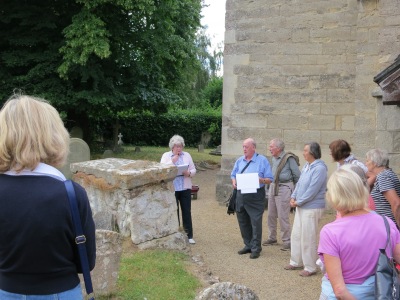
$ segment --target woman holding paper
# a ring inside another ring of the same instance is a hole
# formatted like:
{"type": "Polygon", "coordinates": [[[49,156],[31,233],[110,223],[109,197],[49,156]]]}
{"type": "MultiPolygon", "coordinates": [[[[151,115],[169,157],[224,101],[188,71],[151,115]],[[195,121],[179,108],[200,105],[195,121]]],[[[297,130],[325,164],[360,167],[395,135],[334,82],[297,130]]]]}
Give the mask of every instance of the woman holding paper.
{"type": "Polygon", "coordinates": [[[303,277],[308,277],[316,274],[317,267],[316,262],[318,258],[317,249],[318,224],[323,214],[325,206],[325,197],[327,181],[327,167],[321,159],[321,152],[320,145],[315,142],[311,142],[304,145],[303,155],[306,162],[303,168],[295,189],[291,196],[290,203],[291,207],[296,207],[296,211],[291,236],[291,253],[290,264],[284,267],[285,270],[293,270],[304,269],[298,274],[303,277]]]}
{"type": "Polygon", "coordinates": [[[190,244],[195,244],[195,240],[193,238],[193,233],[191,211],[191,194],[192,184],[191,179],[196,173],[196,169],[191,156],[189,153],[182,151],[185,145],[184,140],[180,135],[174,135],[169,142],[169,148],[172,150],[163,154],[160,163],[171,164],[178,166],[178,175],[173,181],[177,205],[178,221],[179,219],[179,205],[181,208],[183,225],[184,229],[187,234],[190,244]]]}

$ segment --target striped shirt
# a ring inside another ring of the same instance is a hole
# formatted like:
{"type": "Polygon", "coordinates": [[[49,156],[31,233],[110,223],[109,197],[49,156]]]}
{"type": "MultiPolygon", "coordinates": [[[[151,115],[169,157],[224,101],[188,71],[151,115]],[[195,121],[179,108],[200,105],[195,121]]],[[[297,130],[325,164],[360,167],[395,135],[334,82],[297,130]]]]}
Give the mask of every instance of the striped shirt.
{"type": "MultiPolygon", "coordinates": [[[[377,175],[376,180],[374,184],[374,187],[371,192],[371,195],[374,201],[376,207],[376,211],[378,214],[386,216],[390,218],[396,223],[390,204],[386,198],[384,197],[383,192],[391,190],[395,190],[398,196],[400,197],[400,182],[396,174],[390,169],[386,169],[377,175]]],[[[400,224],[396,224],[399,226],[400,224]]]]}

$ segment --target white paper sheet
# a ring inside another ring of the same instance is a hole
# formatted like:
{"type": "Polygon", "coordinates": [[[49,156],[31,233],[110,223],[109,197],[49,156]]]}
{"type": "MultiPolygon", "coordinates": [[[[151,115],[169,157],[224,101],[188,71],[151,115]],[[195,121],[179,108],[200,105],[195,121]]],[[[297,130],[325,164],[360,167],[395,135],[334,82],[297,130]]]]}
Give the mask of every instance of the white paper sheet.
{"type": "Polygon", "coordinates": [[[242,194],[249,193],[256,193],[258,188],[260,187],[258,173],[246,173],[242,174],[236,174],[237,189],[240,190],[242,194]]]}
{"type": "Polygon", "coordinates": [[[187,164],[182,164],[184,165],[179,165],[177,166],[178,170],[178,172],[177,176],[181,176],[183,175],[182,173],[187,170],[188,170],[189,165],[187,164]]]}

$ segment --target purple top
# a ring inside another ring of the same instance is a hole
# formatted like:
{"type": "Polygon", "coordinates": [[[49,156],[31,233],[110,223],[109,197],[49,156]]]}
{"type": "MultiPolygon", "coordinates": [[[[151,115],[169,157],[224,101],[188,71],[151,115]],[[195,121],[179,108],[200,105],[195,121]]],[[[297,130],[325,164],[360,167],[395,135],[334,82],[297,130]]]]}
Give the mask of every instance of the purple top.
{"type": "MultiPolygon", "coordinates": [[[[385,224],[382,216],[372,212],[367,214],[345,217],[338,219],[324,226],[320,233],[320,240],[318,248],[318,253],[323,263],[323,253],[340,258],[341,262],[343,278],[346,284],[361,284],[369,277],[374,274],[379,254],[379,249],[384,249],[387,241],[387,236],[385,224]]],[[[400,243],[400,234],[393,221],[387,218],[390,226],[391,246],[388,246],[387,255],[391,257],[396,244],[400,243]]],[[[325,275],[329,280],[327,273],[325,275]]]]}

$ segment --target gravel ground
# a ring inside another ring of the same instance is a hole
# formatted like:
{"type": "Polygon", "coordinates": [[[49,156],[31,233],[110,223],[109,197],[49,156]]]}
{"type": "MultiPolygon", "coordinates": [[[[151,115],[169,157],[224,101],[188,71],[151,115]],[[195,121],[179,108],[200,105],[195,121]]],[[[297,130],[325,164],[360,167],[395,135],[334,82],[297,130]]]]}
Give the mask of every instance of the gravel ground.
{"type": "MultiPolygon", "coordinates": [[[[191,245],[191,256],[200,258],[210,275],[218,278],[221,283],[227,281],[245,285],[254,291],[261,300],[274,299],[319,299],[320,285],[322,275],[319,271],[315,276],[304,278],[298,275],[298,271],[287,271],[282,268],[289,263],[290,251],[280,251],[280,245],[264,246],[259,259],[249,259],[249,255],[238,255],[237,251],[244,247],[235,215],[227,215],[225,206],[219,204],[215,198],[215,188],[216,176],[219,170],[198,171],[192,182],[200,187],[197,200],[192,200],[192,211],[195,245],[191,245]]],[[[329,210],[321,221],[321,226],[334,219],[334,214],[329,210]]],[[[263,241],[267,238],[268,231],[266,223],[267,210],[264,214],[263,241]]],[[[295,215],[291,214],[292,222],[295,215]]]]}

